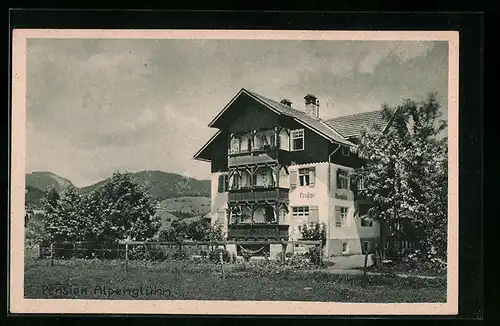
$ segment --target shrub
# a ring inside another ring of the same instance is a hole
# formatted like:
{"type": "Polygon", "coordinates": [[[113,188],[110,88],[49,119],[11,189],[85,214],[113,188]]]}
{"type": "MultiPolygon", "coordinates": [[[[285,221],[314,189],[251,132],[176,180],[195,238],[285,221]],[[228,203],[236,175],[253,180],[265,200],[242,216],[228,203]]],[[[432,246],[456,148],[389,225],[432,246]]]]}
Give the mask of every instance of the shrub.
{"type": "Polygon", "coordinates": [[[184,260],[188,259],[188,256],[186,252],[177,250],[179,251],[175,251],[172,255],[172,259],[175,260],[179,261],[180,260],[184,260]]]}
{"type": "Polygon", "coordinates": [[[147,254],[143,245],[135,245],[137,246],[133,246],[129,247],[128,254],[128,259],[131,260],[146,260],[147,258],[147,254]]]}
{"type": "Polygon", "coordinates": [[[218,263],[220,262],[220,253],[222,252],[223,263],[224,262],[230,262],[232,256],[230,252],[225,249],[214,249],[209,252],[209,259],[211,262],[218,263]]]}
{"type": "Polygon", "coordinates": [[[157,250],[151,250],[147,252],[146,259],[152,261],[164,261],[168,259],[169,258],[167,254],[160,248],[154,248],[157,250]]]}
{"type": "Polygon", "coordinates": [[[250,261],[251,255],[248,251],[243,251],[242,254],[243,258],[246,262],[250,261]]]}
{"type": "Polygon", "coordinates": [[[309,268],[313,265],[310,260],[307,256],[306,254],[294,254],[288,261],[287,259],[286,265],[289,266],[297,268],[309,268]]]}
{"type": "Polygon", "coordinates": [[[306,252],[305,256],[309,259],[312,264],[316,265],[320,265],[321,261],[321,257],[320,248],[317,246],[311,246],[313,247],[309,247],[308,252],[306,252]]]}
{"type": "Polygon", "coordinates": [[[305,223],[300,226],[299,225],[299,230],[301,233],[303,241],[304,240],[321,240],[322,242],[322,246],[325,246],[326,242],[326,225],[323,223],[312,222],[310,223],[305,223]]]}

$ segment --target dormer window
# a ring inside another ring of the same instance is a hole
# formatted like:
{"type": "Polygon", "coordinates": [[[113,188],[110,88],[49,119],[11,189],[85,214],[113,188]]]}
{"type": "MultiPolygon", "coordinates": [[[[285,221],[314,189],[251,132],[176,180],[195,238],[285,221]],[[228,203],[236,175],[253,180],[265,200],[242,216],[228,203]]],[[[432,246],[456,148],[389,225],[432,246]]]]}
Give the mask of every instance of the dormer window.
{"type": "Polygon", "coordinates": [[[350,148],[345,146],[342,146],[342,155],[347,156],[351,155],[350,154],[350,148]]]}
{"type": "Polygon", "coordinates": [[[304,150],[304,129],[300,129],[296,130],[292,130],[291,133],[291,139],[292,151],[295,151],[304,150]]]}

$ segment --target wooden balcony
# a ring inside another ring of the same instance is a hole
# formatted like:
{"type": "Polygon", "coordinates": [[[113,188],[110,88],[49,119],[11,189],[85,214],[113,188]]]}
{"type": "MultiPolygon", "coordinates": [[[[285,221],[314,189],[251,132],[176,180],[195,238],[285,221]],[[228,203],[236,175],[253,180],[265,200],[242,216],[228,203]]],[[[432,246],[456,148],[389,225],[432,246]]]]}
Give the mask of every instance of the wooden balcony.
{"type": "Polygon", "coordinates": [[[255,149],[251,151],[242,151],[234,153],[230,153],[228,159],[228,166],[250,165],[264,163],[272,163],[277,161],[277,156],[278,150],[274,147],[267,149],[255,149]]]}
{"type": "Polygon", "coordinates": [[[251,188],[253,189],[231,190],[228,195],[228,201],[231,203],[244,202],[253,201],[257,202],[274,201],[281,201],[283,202],[288,201],[289,189],[285,188],[251,188]]]}
{"type": "Polygon", "coordinates": [[[231,240],[253,240],[251,239],[260,240],[272,239],[279,240],[288,240],[289,234],[289,225],[267,224],[233,224],[228,226],[228,239],[231,240]]]}

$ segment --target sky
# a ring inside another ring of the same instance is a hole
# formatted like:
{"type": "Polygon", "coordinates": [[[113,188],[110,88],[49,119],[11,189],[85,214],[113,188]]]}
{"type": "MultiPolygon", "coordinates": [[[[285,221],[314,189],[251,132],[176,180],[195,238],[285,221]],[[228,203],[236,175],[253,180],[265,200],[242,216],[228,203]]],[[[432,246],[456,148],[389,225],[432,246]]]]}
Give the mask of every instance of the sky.
{"type": "Polygon", "coordinates": [[[320,100],[320,115],[322,119],[379,109],[384,102],[394,106],[409,98],[419,101],[425,99],[430,91],[437,92],[440,103],[446,108],[448,77],[448,44],[443,41],[301,41],[257,40],[105,39],[29,39],[27,45],[27,171],[50,171],[69,179],[77,186],[86,186],[106,178],[116,171],[162,170],[201,179],[210,178],[210,163],[193,160],[193,156],[217,130],[206,126],[242,87],[276,100],[291,99],[293,108],[304,108],[304,95],[313,93],[320,100]]]}

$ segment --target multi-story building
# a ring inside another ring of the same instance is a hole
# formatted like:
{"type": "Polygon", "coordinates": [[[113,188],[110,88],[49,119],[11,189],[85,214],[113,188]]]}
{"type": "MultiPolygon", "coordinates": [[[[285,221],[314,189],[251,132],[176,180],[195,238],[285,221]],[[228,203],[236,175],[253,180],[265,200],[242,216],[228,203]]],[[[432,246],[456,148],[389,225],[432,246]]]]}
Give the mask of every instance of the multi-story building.
{"type": "Polygon", "coordinates": [[[208,125],[219,130],[195,155],[195,159],[211,162],[212,181],[211,222],[220,222],[229,240],[260,240],[273,239],[296,240],[302,238],[298,227],[304,223],[315,222],[324,223],[326,227],[327,241],[324,251],[327,256],[346,255],[361,253],[371,250],[380,237],[380,228],[378,223],[366,215],[369,202],[358,191],[363,188],[362,181],[352,177],[350,172],[361,166],[363,162],[355,153],[362,126],[382,125],[381,111],[363,113],[326,120],[321,119],[319,101],[311,94],[306,95],[303,109],[293,108],[290,100],[275,101],[242,88],[236,95],[217,115],[208,125]]]}

